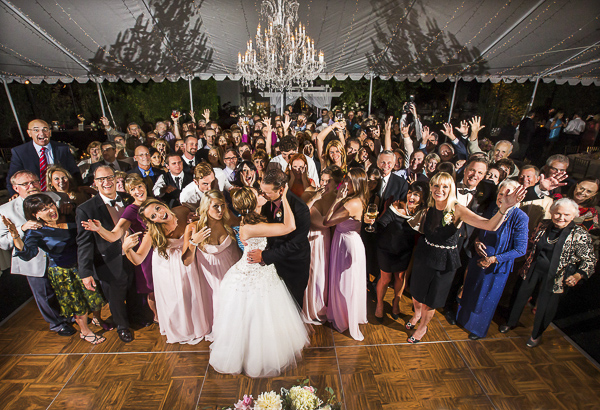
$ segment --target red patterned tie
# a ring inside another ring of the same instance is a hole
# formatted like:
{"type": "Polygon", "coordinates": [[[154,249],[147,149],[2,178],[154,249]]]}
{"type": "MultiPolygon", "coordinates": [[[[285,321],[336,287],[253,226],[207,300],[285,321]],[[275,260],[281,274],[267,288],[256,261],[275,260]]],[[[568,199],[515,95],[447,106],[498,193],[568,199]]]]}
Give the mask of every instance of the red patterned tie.
{"type": "Polygon", "coordinates": [[[45,153],[46,149],[45,147],[41,147],[41,152],[39,160],[40,176],[40,181],[41,191],[46,191],[46,180],[47,162],[45,153]]]}

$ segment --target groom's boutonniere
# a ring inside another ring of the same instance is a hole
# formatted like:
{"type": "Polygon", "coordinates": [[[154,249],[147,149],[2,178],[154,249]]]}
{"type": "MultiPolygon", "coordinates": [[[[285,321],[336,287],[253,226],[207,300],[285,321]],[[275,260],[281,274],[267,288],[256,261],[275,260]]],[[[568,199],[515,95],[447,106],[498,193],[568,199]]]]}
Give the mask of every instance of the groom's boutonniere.
{"type": "Polygon", "coordinates": [[[276,218],[278,219],[282,218],[283,214],[281,210],[277,210],[276,214],[275,215],[276,218]]]}

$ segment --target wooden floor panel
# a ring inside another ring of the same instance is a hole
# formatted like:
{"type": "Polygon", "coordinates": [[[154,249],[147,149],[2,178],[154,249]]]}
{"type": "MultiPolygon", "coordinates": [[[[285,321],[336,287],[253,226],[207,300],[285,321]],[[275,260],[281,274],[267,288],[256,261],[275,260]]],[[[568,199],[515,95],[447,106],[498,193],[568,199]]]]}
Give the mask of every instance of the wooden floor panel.
{"type": "MultiPolygon", "coordinates": [[[[104,332],[105,342],[95,347],[81,340],[78,334],[65,338],[49,331],[32,300],[0,327],[0,409],[114,409],[118,410],[143,409],[190,409],[215,410],[233,404],[245,394],[257,396],[260,392],[287,388],[307,378],[322,394],[330,386],[347,410],[444,409],[559,409],[600,409],[600,370],[554,329],[547,330],[539,347],[532,349],[525,346],[533,321],[532,312],[526,309],[518,327],[504,334],[498,332],[499,317],[492,323],[487,337],[477,341],[469,340],[467,330],[449,325],[441,313],[437,311],[421,344],[411,345],[405,341],[412,332],[405,329],[405,324],[412,316],[410,298],[402,297],[400,320],[391,319],[391,289],[386,296],[384,324],[375,322],[373,300],[368,303],[368,323],[360,326],[365,338],[360,342],[336,331],[328,324],[313,327],[310,347],[304,350],[302,361],[276,378],[253,379],[243,375],[222,375],[209,366],[210,343],[205,341],[195,345],[168,344],[156,325],[134,331],[135,340],[128,344],[121,343],[114,331],[104,332]]],[[[106,306],[102,317],[111,315],[106,306]]],[[[92,330],[102,333],[100,328],[92,326],[92,330]]]]}

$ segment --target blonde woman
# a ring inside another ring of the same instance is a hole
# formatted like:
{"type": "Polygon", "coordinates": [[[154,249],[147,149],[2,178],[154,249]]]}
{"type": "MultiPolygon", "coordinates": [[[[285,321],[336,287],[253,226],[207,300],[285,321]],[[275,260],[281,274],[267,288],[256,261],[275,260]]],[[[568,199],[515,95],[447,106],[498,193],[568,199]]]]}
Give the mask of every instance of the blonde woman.
{"type": "Polygon", "coordinates": [[[366,275],[366,258],[364,245],[360,236],[361,225],[369,198],[369,192],[366,172],[360,168],[351,168],[344,179],[333,204],[327,212],[323,220],[323,226],[328,227],[335,226],[335,231],[331,244],[329,272],[330,277],[327,314],[327,318],[340,333],[349,329],[351,337],[358,341],[364,339],[358,325],[367,323],[366,275]]]}
{"type": "Polygon", "coordinates": [[[213,313],[217,303],[217,297],[220,284],[225,274],[241,257],[241,251],[237,244],[235,234],[231,227],[232,218],[222,192],[218,190],[210,190],[204,194],[197,211],[198,221],[188,225],[184,238],[184,246],[187,250],[183,256],[183,263],[188,266],[194,261],[194,255],[199,270],[203,273],[209,285],[213,302],[213,313]],[[189,246],[193,242],[196,246],[189,246]]]}
{"type": "Polygon", "coordinates": [[[163,203],[155,199],[148,199],[142,203],[138,212],[148,229],[137,251],[132,250],[139,242],[139,233],[131,235],[126,234],[122,247],[127,258],[136,265],[141,265],[153,247],[152,266],[156,304],[161,334],[166,335],[168,343],[197,344],[211,331],[212,305],[205,284],[194,263],[188,266],[183,263],[182,256],[185,252],[184,243],[184,233],[186,229],[189,212],[188,208],[180,206],[171,210],[163,203]]]}
{"type": "Polygon", "coordinates": [[[458,244],[460,233],[460,227],[463,222],[479,229],[490,231],[495,231],[500,227],[509,209],[516,205],[524,198],[525,190],[521,185],[508,191],[500,203],[498,212],[489,220],[478,215],[457,202],[455,182],[449,173],[439,172],[430,181],[430,194],[427,208],[417,214],[409,223],[423,233],[415,249],[410,288],[413,297],[414,315],[405,325],[408,330],[413,330],[420,319],[421,323],[415,333],[407,339],[407,343],[419,343],[427,331],[427,327],[437,308],[444,307],[456,270],[460,265],[458,244]]]}
{"type": "Polygon", "coordinates": [[[317,153],[324,167],[335,165],[341,168],[345,172],[347,169],[346,151],[344,147],[345,143],[345,122],[337,122],[332,125],[325,128],[318,134],[316,139],[317,145],[317,153]],[[339,140],[335,139],[328,143],[325,149],[323,148],[325,139],[331,132],[335,133],[339,140]]]}
{"type": "Polygon", "coordinates": [[[54,165],[48,168],[46,176],[47,178],[47,186],[50,191],[67,194],[71,202],[78,206],[89,199],[89,195],[79,191],[73,177],[72,176],[69,171],[57,165],[54,165]]]}

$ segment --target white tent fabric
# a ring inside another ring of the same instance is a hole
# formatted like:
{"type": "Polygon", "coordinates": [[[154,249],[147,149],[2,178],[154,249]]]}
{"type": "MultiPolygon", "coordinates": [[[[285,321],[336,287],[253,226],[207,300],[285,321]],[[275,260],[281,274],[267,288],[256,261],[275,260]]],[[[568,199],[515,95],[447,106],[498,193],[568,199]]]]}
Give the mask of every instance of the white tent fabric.
{"type": "MultiPolygon", "coordinates": [[[[383,79],[437,81],[458,78],[465,80],[521,82],[540,78],[545,82],[600,85],[600,0],[442,0],[300,0],[299,21],[306,25],[307,34],[314,38],[316,48],[323,50],[327,67],[321,78],[359,79],[371,72],[383,79]]],[[[259,19],[260,0],[0,0],[0,75],[8,81],[54,82],[89,81],[176,81],[181,78],[239,79],[236,69],[237,53],[245,50],[246,41],[254,37],[259,19]]]]}

